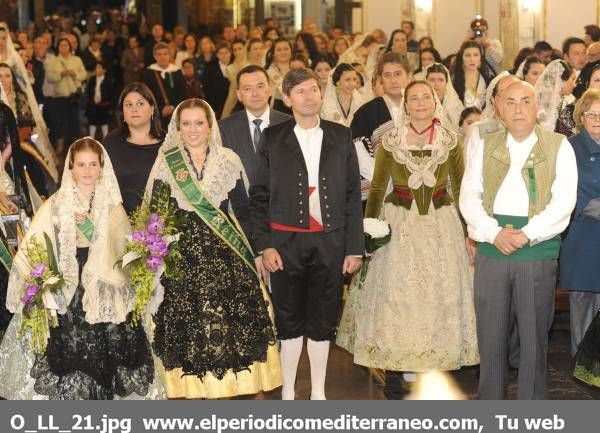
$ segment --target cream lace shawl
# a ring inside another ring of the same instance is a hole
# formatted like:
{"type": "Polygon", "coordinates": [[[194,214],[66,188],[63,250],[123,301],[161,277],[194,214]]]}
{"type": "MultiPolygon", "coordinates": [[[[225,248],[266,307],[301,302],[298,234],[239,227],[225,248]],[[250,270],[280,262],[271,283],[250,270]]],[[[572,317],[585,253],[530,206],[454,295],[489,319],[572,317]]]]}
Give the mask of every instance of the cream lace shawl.
{"type": "Polygon", "coordinates": [[[383,136],[382,141],[383,148],[391,153],[395,161],[405,166],[408,170],[410,174],[408,178],[408,186],[415,191],[423,185],[430,188],[434,187],[436,183],[436,173],[438,166],[446,162],[449,156],[449,152],[457,146],[456,134],[448,128],[442,124],[435,125],[435,135],[432,143],[425,145],[422,149],[418,149],[408,143],[406,139],[410,121],[406,119],[403,126],[394,128],[383,136]],[[431,150],[431,155],[422,157],[413,155],[412,150],[431,150]]]}
{"type": "MultiPolygon", "coordinates": [[[[192,177],[204,194],[215,206],[219,206],[228,196],[229,191],[234,189],[238,180],[242,179],[247,190],[249,186],[248,180],[241,161],[238,155],[230,149],[223,147],[221,137],[214,112],[211,108],[210,113],[212,120],[209,141],[209,151],[203,167],[203,180],[197,181],[194,175],[192,177]]],[[[171,197],[175,199],[179,208],[192,213],[195,210],[177,184],[169,168],[164,155],[175,147],[179,149],[189,172],[194,173],[193,164],[188,154],[185,150],[182,138],[176,124],[176,120],[180,109],[181,103],[174,112],[168,127],[168,131],[149,176],[145,191],[146,200],[150,199],[155,180],[160,180],[168,184],[171,190],[171,197]]],[[[148,306],[147,311],[151,313],[156,312],[164,296],[164,289],[158,280],[156,281],[155,294],[148,306]]],[[[228,212],[233,215],[233,210],[230,203],[228,212]]]]}
{"type": "Polygon", "coordinates": [[[336,86],[332,83],[332,76],[335,69],[333,69],[329,76],[325,92],[321,109],[321,117],[326,120],[332,121],[343,125],[347,127],[351,125],[355,113],[364,103],[364,99],[358,90],[354,90],[352,94],[348,117],[344,117],[342,110],[338,101],[336,86]]]}
{"type": "Polygon", "coordinates": [[[75,224],[75,213],[84,211],[79,203],[75,184],[70,170],[65,166],[60,189],[47,200],[37,212],[15,257],[10,275],[7,292],[7,308],[14,313],[22,309],[21,297],[25,278],[31,269],[25,254],[26,243],[34,236],[43,244],[45,232],[53,242],[54,252],[58,261],[58,267],[66,282],[62,290],[62,296],[56,296],[56,301],[59,307],[59,313],[64,314],[74,294],[80,279],[85,291],[82,301],[87,322],[92,324],[104,322],[119,323],[125,321],[127,313],[131,311],[133,295],[127,274],[114,265],[124,250],[131,227],[123,207],[119,187],[108,155],[104,149],[104,166],[97,184],[90,216],[96,229],[89,247],[88,259],[80,276],[76,255],[78,229],[75,224]]]}

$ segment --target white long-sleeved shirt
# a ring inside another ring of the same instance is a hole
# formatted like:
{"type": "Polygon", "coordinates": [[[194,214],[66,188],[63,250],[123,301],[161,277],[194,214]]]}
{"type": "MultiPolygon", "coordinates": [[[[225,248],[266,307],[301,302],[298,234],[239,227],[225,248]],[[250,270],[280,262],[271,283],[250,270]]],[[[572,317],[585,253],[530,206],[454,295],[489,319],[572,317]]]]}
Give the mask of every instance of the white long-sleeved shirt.
{"type": "MultiPolygon", "coordinates": [[[[360,174],[361,176],[370,182],[373,178],[375,166],[375,156],[369,153],[361,141],[357,140],[354,143],[358,161],[360,174]]],[[[402,123],[403,115],[402,111],[404,108],[402,104],[398,105],[389,102],[387,105],[390,112],[390,116],[395,125],[399,125],[402,123]]]]}
{"type": "Polygon", "coordinates": [[[320,121],[314,128],[304,129],[297,124],[294,128],[294,132],[297,138],[304,158],[307,169],[309,186],[315,188],[313,192],[309,195],[309,212],[311,217],[322,225],[322,218],[320,205],[319,188],[319,167],[323,136],[323,131],[320,126],[320,121]]]}
{"type": "MultiPolygon", "coordinates": [[[[551,187],[551,199],[545,209],[531,218],[522,230],[529,239],[531,245],[547,240],[564,231],[567,226],[576,202],[577,192],[577,167],[574,151],[565,137],[560,145],[556,162],[556,176],[551,187]]],[[[488,215],[483,206],[483,158],[484,140],[477,134],[471,134],[467,143],[467,154],[466,167],[461,186],[460,199],[460,210],[468,225],[469,236],[476,241],[492,243],[502,228],[494,218],[488,215]]],[[[519,143],[508,133],[507,142],[511,163],[509,170],[497,193],[493,205],[493,214],[517,216],[528,216],[529,202],[529,194],[521,171],[533,147],[537,141],[537,134],[533,133],[523,141],[519,143]]]]}

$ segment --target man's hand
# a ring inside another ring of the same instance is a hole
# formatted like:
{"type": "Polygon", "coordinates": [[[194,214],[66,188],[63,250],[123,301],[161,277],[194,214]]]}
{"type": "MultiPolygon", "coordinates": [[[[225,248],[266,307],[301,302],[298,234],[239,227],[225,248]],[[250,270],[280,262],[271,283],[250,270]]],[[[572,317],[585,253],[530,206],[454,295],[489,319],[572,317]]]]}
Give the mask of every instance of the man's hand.
{"type": "Polygon", "coordinates": [[[282,260],[278,252],[275,248],[268,248],[263,251],[262,258],[262,262],[264,266],[268,272],[276,272],[284,269],[282,260]]]}
{"type": "Polygon", "coordinates": [[[466,239],[465,237],[465,243],[467,252],[469,259],[470,264],[474,264],[474,260],[477,250],[477,245],[475,241],[467,237],[466,239]]]}
{"type": "Polygon", "coordinates": [[[350,256],[346,256],[344,259],[343,268],[342,273],[352,274],[358,270],[362,264],[362,258],[360,257],[350,256]]]}
{"type": "Polygon", "coordinates": [[[509,255],[515,252],[516,250],[521,248],[529,242],[529,240],[522,231],[510,228],[503,228],[497,236],[494,241],[494,245],[501,253],[505,255],[509,255]]]}
{"type": "Polygon", "coordinates": [[[530,242],[529,238],[526,236],[522,230],[510,229],[512,231],[513,241],[513,245],[517,245],[517,248],[521,248],[526,245],[530,242]]]}
{"type": "Polygon", "coordinates": [[[268,285],[269,281],[269,276],[270,274],[265,267],[263,263],[263,257],[260,255],[255,258],[255,263],[258,274],[261,280],[267,285],[268,285]]]}
{"type": "Polygon", "coordinates": [[[162,115],[163,117],[167,117],[171,115],[173,113],[174,109],[175,108],[171,105],[167,105],[163,107],[162,111],[162,115]]]}

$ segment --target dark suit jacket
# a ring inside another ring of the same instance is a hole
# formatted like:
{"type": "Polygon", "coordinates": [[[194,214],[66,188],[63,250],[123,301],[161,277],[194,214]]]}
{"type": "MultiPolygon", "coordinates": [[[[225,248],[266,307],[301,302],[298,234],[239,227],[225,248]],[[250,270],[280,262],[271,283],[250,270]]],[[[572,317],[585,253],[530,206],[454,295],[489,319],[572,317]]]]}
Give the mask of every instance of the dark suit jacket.
{"type": "MultiPolygon", "coordinates": [[[[252,132],[249,126],[247,113],[245,109],[232,114],[224,119],[218,121],[221,134],[223,145],[235,151],[240,158],[250,181],[254,180],[255,173],[258,163],[258,157],[253,144],[252,137],[252,132]]],[[[269,126],[275,125],[289,119],[290,116],[272,109],[270,109],[269,126]]]]}
{"type": "MultiPolygon", "coordinates": [[[[279,247],[272,237],[270,222],[304,228],[309,228],[308,175],[303,155],[294,131],[296,123],[293,118],[264,130],[259,145],[257,172],[250,189],[250,205],[253,228],[254,243],[258,252],[270,247],[279,247]]],[[[321,120],[320,125],[323,131],[323,138],[319,168],[319,192],[323,223],[326,233],[342,228],[345,233],[345,255],[363,255],[364,246],[359,169],[350,129],[333,122],[321,120]]]]}
{"type": "Polygon", "coordinates": [[[206,100],[214,110],[216,118],[219,119],[220,117],[228,94],[230,82],[222,73],[218,60],[210,62],[206,67],[206,70],[203,79],[203,86],[206,100]]]}

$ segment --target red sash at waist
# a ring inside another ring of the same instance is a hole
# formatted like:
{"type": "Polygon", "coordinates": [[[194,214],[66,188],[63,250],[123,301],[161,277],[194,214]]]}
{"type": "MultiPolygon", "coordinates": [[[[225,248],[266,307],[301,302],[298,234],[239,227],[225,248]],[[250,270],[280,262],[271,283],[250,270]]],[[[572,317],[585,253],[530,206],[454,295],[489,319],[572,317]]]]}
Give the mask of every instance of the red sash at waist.
{"type": "MultiPolygon", "coordinates": [[[[393,190],[394,195],[398,196],[400,198],[407,200],[414,200],[414,196],[411,191],[411,190],[403,187],[395,186],[393,190]]],[[[448,194],[448,193],[445,187],[436,191],[432,196],[432,201],[435,201],[443,197],[448,194]]]]}
{"type": "Polygon", "coordinates": [[[304,228],[280,224],[272,221],[270,222],[270,226],[272,230],[284,231],[301,232],[308,232],[312,233],[317,232],[323,232],[324,230],[323,226],[317,222],[314,218],[310,217],[309,222],[309,228],[304,228]]]}
{"type": "MultiPolygon", "coordinates": [[[[271,229],[276,230],[282,231],[303,232],[311,232],[311,233],[324,231],[323,225],[319,223],[316,219],[309,215],[309,228],[305,228],[285,225],[281,224],[271,221],[270,224],[271,229]]],[[[311,186],[308,191],[308,195],[310,196],[316,188],[311,186]]]]}

